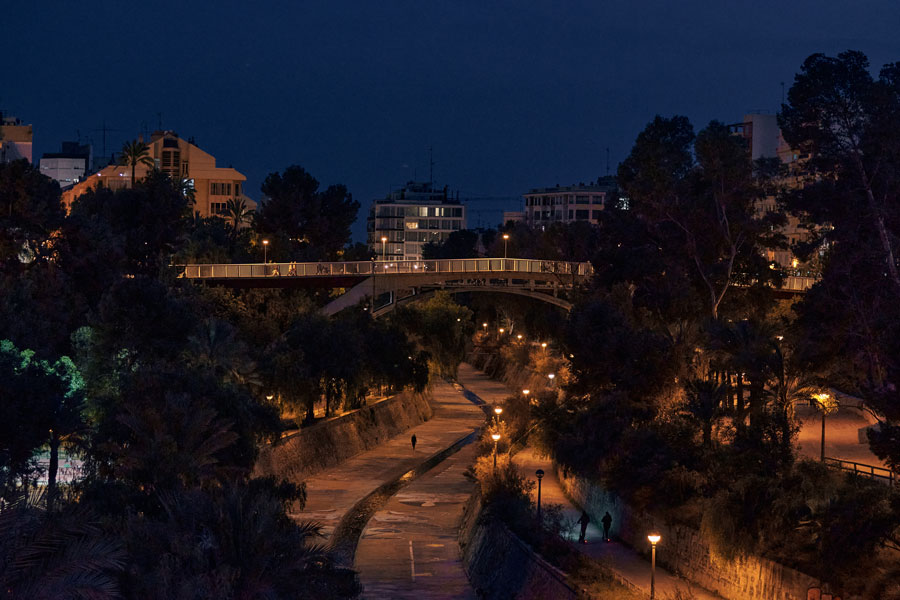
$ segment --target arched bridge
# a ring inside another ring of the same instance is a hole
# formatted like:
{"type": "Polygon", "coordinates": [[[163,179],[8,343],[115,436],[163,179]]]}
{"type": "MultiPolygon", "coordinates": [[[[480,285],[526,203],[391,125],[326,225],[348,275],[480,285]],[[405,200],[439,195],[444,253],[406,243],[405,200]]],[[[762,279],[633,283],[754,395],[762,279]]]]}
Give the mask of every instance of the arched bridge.
{"type": "Polygon", "coordinates": [[[532,297],[569,310],[572,304],[558,295],[586,281],[593,272],[591,263],[499,258],[445,259],[444,260],[242,264],[198,264],[182,265],[179,277],[232,287],[325,287],[350,289],[324,307],[323,312],[330,315],[367,299],[375,317],[393,309],[396,305],[426,297],[441,288],[453,293],[470,292],[500,292],[532,297]]]}

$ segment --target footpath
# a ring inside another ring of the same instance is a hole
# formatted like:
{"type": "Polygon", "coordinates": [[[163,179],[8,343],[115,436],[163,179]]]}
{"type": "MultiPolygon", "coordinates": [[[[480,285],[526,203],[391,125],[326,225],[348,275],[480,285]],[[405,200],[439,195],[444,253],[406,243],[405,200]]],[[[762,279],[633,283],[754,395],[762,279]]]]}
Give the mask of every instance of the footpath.
{"type": "MultiPolygon", "coordinates": [[[[523,475],[533,480],[536,469],[543,469],[545,473],[542,483],[542,505],[557,504],[562,506],[564,518],[573,525],[566,536],[582,553],[613,571],[623,584],[649,596],[651,567],[650,561],[628,546],[615,541],[607,543],[603,541],[599,520],[603,515],[590,515],[592,520],[587,529],[587,544],[576,544],[581,527],[576,523],[582,512],[565,497],[551,460],[537,456],[531,448],[526,448],[513,456],[513,461],[520,469],[523,475]]],[[[491,379],[483,373],[467,365],[462,365],[457,381],[489,404],[501,402],[512,393],[505,385],[491,379]]],[[[663,599],[679,590],[692,591],[696,600],[721,600],[721,597],[674,575],[657,565],[655,577],[655,598],[663,599]]]]}

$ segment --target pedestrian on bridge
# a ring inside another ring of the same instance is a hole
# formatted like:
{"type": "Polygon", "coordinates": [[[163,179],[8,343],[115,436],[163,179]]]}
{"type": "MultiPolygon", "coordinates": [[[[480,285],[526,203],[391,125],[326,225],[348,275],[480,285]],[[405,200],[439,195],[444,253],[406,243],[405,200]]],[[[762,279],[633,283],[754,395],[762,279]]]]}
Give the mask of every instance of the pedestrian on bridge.
{"type": "Polygon", "coordinates": [[[411,443],[413,451],[415,451],[416,446],[417,442],[417,438],[415,434],[412,434],[411,439],[411,443]]]}

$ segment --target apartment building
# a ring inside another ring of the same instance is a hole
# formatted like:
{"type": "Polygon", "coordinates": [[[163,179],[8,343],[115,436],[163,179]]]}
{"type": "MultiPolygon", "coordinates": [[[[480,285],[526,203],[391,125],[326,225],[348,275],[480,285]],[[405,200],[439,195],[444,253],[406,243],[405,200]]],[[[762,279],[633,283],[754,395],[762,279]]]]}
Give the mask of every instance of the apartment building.
{"type": "Polygon", "coordinates": [[[379,260],[421,260],[424,243],[445,241],[451,232],[466,229],[466,211],[460,200],[449,195],[447,187],[436,190],[431,182],[408,182],[405,186],[392,192],[384,199],[374,201],[367,219],[367,240],[369,249],[375,253],[379,260]]]}
{"type": "Polygon", "coordinates": [[[33,161],[33,127],[22,123],[18,118],[5,116],[0,112],[0,163],[10,162],[24,158],[31,164],[33,161]]]}
{"type": "MultiPolygon", "coordinates": [[[[244,199],[248,209],[255,209],[256,203],[244,194],[243,186],[246,178],[243,174],[232,168],[217,167],[215,158],[195,145],[192,141],[186,141],[170,131],[158,131],[153,133],[148,144],[148,153],[153,162],[153,166],[138,164],[135,168],[135,178],[142,179],[153,167],[184,181],[194,190],[194,211],[204,217],[224,215],[229,198],[244,199]]],[[[63,193],[63,202],[67,208],[75,199],[89,190],[102,186],[113,190],[131,187],[131,166],[109,165],[63,193]]]]}
{"type": "Polygon", "coordinates": [[[576,221],[587,221],[597,224],[604,206],[615,197],[617,190],[614,176],[600,177],[596,182],[575,185],[533,189],[524,195],[524,220],[530,227],[541,228],[555,222],[569,223],[576,221]]]}

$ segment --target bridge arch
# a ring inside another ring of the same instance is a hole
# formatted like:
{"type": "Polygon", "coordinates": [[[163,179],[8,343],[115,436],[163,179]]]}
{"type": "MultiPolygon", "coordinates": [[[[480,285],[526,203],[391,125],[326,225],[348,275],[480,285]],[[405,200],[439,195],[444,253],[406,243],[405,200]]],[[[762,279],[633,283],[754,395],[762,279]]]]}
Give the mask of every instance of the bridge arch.
{"type": "Polygon", "coordinates": [[[373,317],[377,318],[391,312],[397,307],[429,299],[438,291],[445,291],[452,295],[463,293],[496,293],[517,295],[532,298],[561,308],[567,312],[571,311],[574,303],[550,294],[518,287],[488,286],[455,286],[444,288],[434,288],[397,299],[386,305],[375,309],[373,317]]]}

